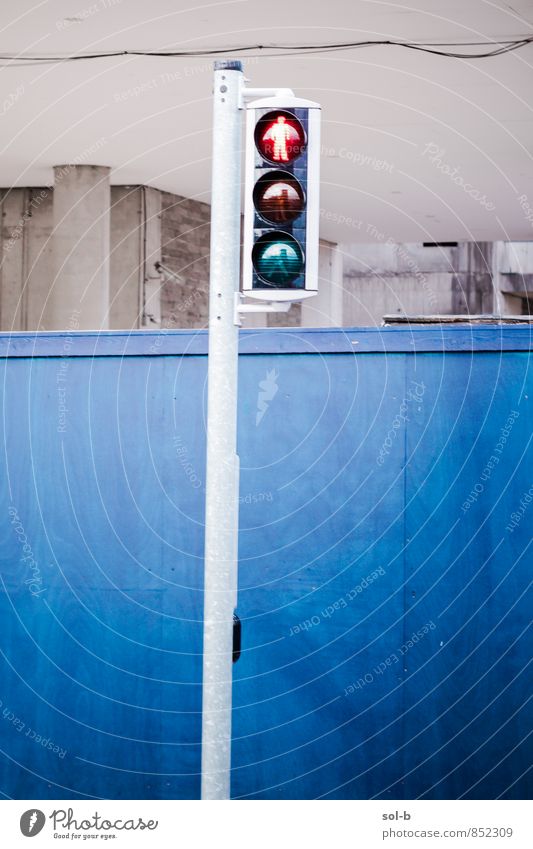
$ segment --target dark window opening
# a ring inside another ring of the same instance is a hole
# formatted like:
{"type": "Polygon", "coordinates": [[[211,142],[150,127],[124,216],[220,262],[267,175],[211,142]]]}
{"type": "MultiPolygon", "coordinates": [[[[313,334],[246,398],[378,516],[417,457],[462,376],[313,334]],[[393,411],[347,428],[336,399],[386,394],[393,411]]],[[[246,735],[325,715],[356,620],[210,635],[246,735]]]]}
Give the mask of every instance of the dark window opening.
{"type": "Polygon", "coordinates": [[[456,247],[458,246],[458,242],[423,242],[423,247],[456,247]]]}

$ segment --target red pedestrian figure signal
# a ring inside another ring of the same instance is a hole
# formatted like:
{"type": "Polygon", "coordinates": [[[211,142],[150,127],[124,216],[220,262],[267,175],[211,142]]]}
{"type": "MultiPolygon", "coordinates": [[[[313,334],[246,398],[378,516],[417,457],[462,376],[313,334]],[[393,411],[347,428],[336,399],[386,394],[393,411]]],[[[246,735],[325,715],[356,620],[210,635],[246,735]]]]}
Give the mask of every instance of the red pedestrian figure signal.
{"type": "Polygon", "coordinates": [[[272,140],[273,144],[273,160],[287,162],[289,161],[287,146],[291,135],[289,126],[287,125],[285,116],[279,115],[275,123],[266,131],[263,137],[263,141],[267,141],[272,140]]]}
{"type": "Polygon", "coordinates": [[[296,116],[285,110],[277,110],[269,112],[260,119],[256,127],[255,138],[257,149],[264,159],[274,164],[288,164],[300,156],[306,148],[306,136],[303,126],[296,116]]]}

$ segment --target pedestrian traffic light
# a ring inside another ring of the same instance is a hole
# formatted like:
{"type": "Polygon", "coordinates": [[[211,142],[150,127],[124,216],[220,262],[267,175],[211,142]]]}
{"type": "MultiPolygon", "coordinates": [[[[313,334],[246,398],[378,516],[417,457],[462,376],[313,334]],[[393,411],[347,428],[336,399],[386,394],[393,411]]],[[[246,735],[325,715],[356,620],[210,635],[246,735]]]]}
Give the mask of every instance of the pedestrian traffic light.
{"type": "Polygon", "coordinates": [[[243,278],[243,293],[250,297],[273,301],[297,301],[317,293],[318,269],[320,123],[320,106],[316,103],[286,95],[255,100],[247,106],[243,278]]]}

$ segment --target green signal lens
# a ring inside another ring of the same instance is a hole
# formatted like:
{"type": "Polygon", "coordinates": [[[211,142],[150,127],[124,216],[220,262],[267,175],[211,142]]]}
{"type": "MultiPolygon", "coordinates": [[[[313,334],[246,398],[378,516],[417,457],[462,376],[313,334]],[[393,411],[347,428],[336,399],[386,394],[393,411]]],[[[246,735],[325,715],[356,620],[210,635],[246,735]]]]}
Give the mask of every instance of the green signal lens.
{"type": "Polygon", "coordinates": [[[301,247],[297,240],[288,234],[279,231],[265,234],[258,239],[252,250],[252,262],[257,273],[264,282],[276,288],[290,288],[292,283],[302,274],[304,267],[304,259],[301,247]]]}

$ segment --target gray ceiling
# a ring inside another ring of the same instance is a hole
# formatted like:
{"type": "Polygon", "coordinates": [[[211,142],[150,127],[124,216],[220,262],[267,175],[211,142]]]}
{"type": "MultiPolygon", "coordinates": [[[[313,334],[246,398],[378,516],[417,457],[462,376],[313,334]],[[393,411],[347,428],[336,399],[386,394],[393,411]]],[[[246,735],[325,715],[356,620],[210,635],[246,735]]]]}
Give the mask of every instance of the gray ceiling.
{"type": "MultiPolygon", "coordinates": [[[[393,47],[376,47],[315,55],[245,59],[245,70],[253,86],[288,86],[323,105],[322,236],[333,241],[442,241],[462,239],[531,239],[533,224],[527,220],[527,202],[533,210],[533,73],[533,44],[501,57],[466,62],[393,47]]],[[[52,166],[76,160],[113,166],[113,184],[143,183],[208,202],[210,181],[211,59],[121,57],[29,67],[3,66],[0,78],[1,150],[0,185],[45,185],[52,181],[52,166]]],[[[311,43],[382,38],[460,42],[513,37],[533,32],[533,1],[508,3],[483,0],[418,0],[410,4],[372,0],[330,0],[326,2],[233,0],[196,4],[172,0],[48,0],[42,3],[10,0],[0,8],[0,52],[48,54],[95,50],[225,47],[254,43],[311,43]]]]}

